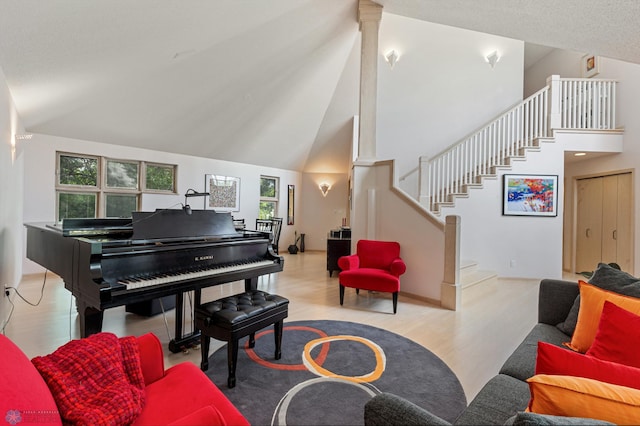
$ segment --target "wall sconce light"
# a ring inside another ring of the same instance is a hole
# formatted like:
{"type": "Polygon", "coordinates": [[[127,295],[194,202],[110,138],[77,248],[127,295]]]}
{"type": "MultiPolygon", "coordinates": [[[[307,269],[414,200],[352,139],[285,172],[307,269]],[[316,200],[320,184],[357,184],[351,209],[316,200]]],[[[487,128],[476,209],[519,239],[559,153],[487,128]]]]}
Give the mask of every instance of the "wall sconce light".
{"type": "Polygon", "coordinates": [[[13,140],[11,140],[11,153],[12,165],[15,161],[16,155],[16,146],[19,140],[20,141],[26,141],[32,139],[33,135],[34,134],[15,134],[13,138],[13,140]]]}
{"type": "Polygon", "coordinates": [[[392,50],[385,55],[385,59],[389,64],[391,68],[392,70],[399,59],[399,55],[397,51],[396,50],[392,50]]]}
{"type": "Polygon", "coordinates": [[[497,51],[498,50],[496,50],[485,57],[486,62],[490,64],[491,68],[494,68],[495,64],[500,61],[500,57],[497,51]]]}
{"type": "Polygon", "coordinates": [[[22,140],[31,140],[33,136],[33,134],[16,134],[15,136],[15,140],[17,141],[22,140]]]}
{"type": "Polygon", "coordinates": [[[319,189],[321,190],[323,196],[326,197],[326,196],[328,192],[331,188],[331,185],[325,182],[324,182],[319,185],[319,189]]]}

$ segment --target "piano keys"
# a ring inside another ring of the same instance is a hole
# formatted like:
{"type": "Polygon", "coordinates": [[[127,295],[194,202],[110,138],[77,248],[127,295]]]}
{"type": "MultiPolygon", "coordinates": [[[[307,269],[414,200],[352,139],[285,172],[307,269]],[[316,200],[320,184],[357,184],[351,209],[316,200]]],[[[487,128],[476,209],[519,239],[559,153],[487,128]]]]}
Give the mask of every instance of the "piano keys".
{"type": "Polygon", "coordinates": [[[274,252],[268,233],[244,230],[236,231],[230,213],[218,213],[212,210],[194,210],[189,214],[182,210],[157,210],[153,212],[134,212],[131,219],[78,219],[64,220],[61,226],[41,223],[27,223],[27,257],[61,277],[65,285],[75,298],[80,320],[81,335],[85,337],[101,331],[104,309],[147,301],[176,294],[176,334],[169,347],[175,352],[198,341],[199,335],[196,329],[191,335],[182,336],[183,294],[193,290],[196,305],[200,303],[201,290],[206,287],[244,280],[246,290],[256,289],[258,276],[282,271],[285,260],[274,252]]]}

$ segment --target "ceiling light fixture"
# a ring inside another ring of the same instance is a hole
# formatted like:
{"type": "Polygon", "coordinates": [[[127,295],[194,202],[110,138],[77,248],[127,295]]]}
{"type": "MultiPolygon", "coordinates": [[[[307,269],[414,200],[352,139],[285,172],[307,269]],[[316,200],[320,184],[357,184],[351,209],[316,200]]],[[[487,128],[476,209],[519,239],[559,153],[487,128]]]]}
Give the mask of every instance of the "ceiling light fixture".
{"type": "Polygon", "coordinates": [[[399,55],[397,51],[396,50],[392,50],[385,55],[385,59],[389,64],[391,68],[392,70],[399,59],[399,55]]]}
{"type": "Polygon", "coordinates": [[[328,192],[331,188],[331,185],[326,182],[321,182],[323,183],[319,184],[319,188],[321,191],[323,196],[326,197],[326,196],[328,192]]]}
{"type": "Polygon", "coordinates": [[[578,152],[573,155],[577,157],[583,156],[586,156],[586,153],[584,152],[578,152]]]}
{"type": "Polygon", "coordinates": [[[485,57],[486,62],[490,64],[491,68],[494,68],[495,64],[499,61],[501,57],[500,56],[496,50],[485,57]]]}

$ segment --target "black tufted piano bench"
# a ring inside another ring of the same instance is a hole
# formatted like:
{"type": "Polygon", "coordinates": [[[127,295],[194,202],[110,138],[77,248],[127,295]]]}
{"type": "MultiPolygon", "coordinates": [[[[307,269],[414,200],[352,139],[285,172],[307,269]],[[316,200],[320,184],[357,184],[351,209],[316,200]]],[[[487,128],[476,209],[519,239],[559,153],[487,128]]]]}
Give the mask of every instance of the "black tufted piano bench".
{"type": "Polygon", "coordinates": [[[252,349],[255,344],[255,333],[260,330],[270,325],[274,324],[275,348],[275,359],[281,359],[281,348],[283,321],[288,315],[288,308],[289,300],[283,297],[258,290],[252,290],[247,292],[224,298],[203,304],[197,307],[195,311],[195,319],[196,327],[201,331],[201,369],[205,372],[208,368],[208,355],[211,338],[228,342],[228,387],[233,388],[236,382],[235,375],[238,351],[238,341],[243,337],[250,335],[249,345],[252,349]]]}

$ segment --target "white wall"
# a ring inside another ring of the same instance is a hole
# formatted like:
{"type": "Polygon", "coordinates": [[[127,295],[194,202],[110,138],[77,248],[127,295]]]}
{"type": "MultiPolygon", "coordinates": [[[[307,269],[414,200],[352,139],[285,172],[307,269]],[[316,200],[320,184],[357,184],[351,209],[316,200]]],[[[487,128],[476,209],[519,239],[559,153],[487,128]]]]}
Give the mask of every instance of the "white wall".
{"type": "Polygon", "coordinates": [[[416,202],[412,203],[391,189],[394,161],[382,161],[372,166],[355,164],[353,170],[354,195],[352,212],[354,220],[358,220],[358,226],[352,229],[352,252],[355,252],[356,242],[361,239],[369,239],[400,242],[401,256],[407,266],[407,271],[401,278],[401,292],[419,296],[437,303],[441,295],[441,287],[444,277],[444,226],[436,221],[427,220],[426,213],[416,202]]]}
{"type": "Polygon", "coordinates": [[[4,285],[17,286],[21,278],[22,264],[21,248],[22,244],[21,224],[22,216],[22,175],[24,155],[22,149],[25,142],[14,142],[14,134],[24,132],[7,86],[2,69],[0,69],[0,180],[1,184],[0,197],[0,291],[0,330],[2,329],[9,314],[10,306],[4,294],[4,285]]]}
{"type": "Polygon", "coordinates": [[[461,259],[479,262],[480,268],[495,271],[502,277],[543,278],[562,278],[562,221],[564,208],[563,203],[563,172],[564,152],[561,144],[545,143],[541,152],[528,152],[526,162],[515,162],[511,170],[500,172],[498,178],[484,180],[483,189],[472,189],[469,197],[456,199],[455,208],[443,208],[442,217],[453,214],[461,216],[461,259]],[[503,175],[505,174],[531,174],[558,175],[558,217],[502,216],[503,200],[503,175]]]}
{"type": "MultiPolygon", "coordinates": [[[[326,250],[326,239],[328,231],[341,227],[342,219],[348,217],[348,178],[346,174],[328,173],[304,173],[302,179],[302,191],[304,198],[301,208],[301,213],[304,218],[304,226],[298,226],[297,219],[295,228],[300,233],[305,233],[305,250],[326,250]],[[324,198],[318,186],[322,181],[330,184],[331,188],[324,198]]],[[[292,244],[293,241],[286,240],[286,244],[292,244]]]]}
{"type": "MultiPolygon", "coordinates": [[[[399,177],[417,166],[419,157],[423,155],[432,156],[458,141],[522,99],[523,87],[523,63],[524,47],[521,41],[431,23],[383,12],[379,36],[377,135],[377,159],[395,159],[399,177]],[[384,54],[393,49],[400,51],[400,58],[393,69],[384,61],[384,54]],[[496,49],[503,56],[493,69],[485,61],[485,56],[496,49]]],[[[413,191],[402,185],[403,189],[413,195],[413,191]]]]}
{"type": "MultiPolygon", "coordinates": [[[[92,142],[40,134],[36,134],[24,149],[24,222],[53,222],[55,218],[55,181],[56,151],[107,156],[111,158],[141,160],[178,165],[177,181],[179,194],[171,195],[144,194],[142,198],[142,211],[152,211],[158,208],[180,207],[179,203],[184,203],[184,193],[190,188],[200,191],[205,191],[205,174],[215,174],[240,177],[240,211],[232,213],[234,217],[245,218],[248,229],[255,229],[255,220],[258,216],[259,196],[259,180],[261,175],[275,176],[280,178],[280,201],[277,216],[287,218],[287,186],[291,184],[301,187],[301,173],[291,171],[161,152],[92,142]]],[[[42,267],[25,258],[24,273],[41,272],[42,267]]],[[[293,238],[293,227],[284,225],[282,231],[280,249],[283,243],[293,238]]],[[[204,199],[192,198],[189,202],[193,208],[204,208],[204,199]]],[[[296,192],[296,211],[300,211],[302,200],[302,193],[296,192]]],[[[298,215],[295,220],[299,226],[303,226],[304,218],[298,215]]]]}
{"type": "MultiPolygon", "coordinates": [[[[567,190],[571,192],[573,180],[577,177],[630,169],[634,171],[634,196],[635,224],[640,223],[640,177],[636,166],[640,163],[640,121],[637,116],[640,109],[640,65],[625,62],[601,57],[600,73],[594,78],[614,79],[618,80],[616,107],[617,127],[624,127],[624,153],[592,159],[587,158],[583,161],[567,163],[565,173],[567,181],[567,190]]],[[[556,51],[535,65],[527,72],[526,80],[539,80],[542,75],[560,74],[561,77],[580,77],[580,62],[582,54],[574,52],[562,51],[556,51]]],[[[634,236],[635,253],[634,258],[634,271],[636,275],[640,270],[639,246],[640,242],[640,230],[636,228],[634,236]]],[[[565,268],[569,269],[573,268],[571,248],[571,244],[565,244],[565,268]]],[[[567,225],[572,227],[574,213],[570,210],[567,225]]],[[[572,191],[568,196],[573,199],[572,191]]],[[[569,235],[570,240],[574,237],[569,235]]]]}

